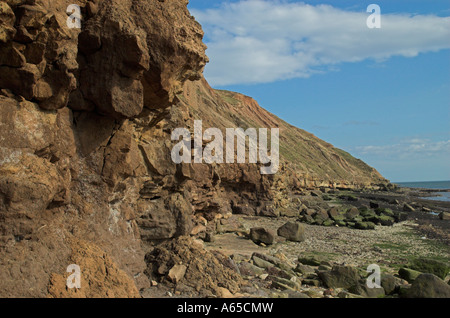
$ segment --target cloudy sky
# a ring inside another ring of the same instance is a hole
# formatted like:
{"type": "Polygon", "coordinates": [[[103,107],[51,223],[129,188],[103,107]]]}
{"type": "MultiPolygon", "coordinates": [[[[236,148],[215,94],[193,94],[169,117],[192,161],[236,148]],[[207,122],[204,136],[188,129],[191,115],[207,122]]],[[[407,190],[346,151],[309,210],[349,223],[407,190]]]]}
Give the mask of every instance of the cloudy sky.
{"type": "Polygon", "coordinates": [[[450,2],[446,0],[386,0],[382,1],[338,0],[332,1],[222,0],[190,0],[190,11],[203,26],[210,62],[205,71],[205,76],[213,87],[237,91],[253,97],[265,108],[292,124],[306,130],[362,159],[376,168],[391,181],[417,181],[450,180],[450,2]],[[381,7],[381,28],[368,28],[367,21],[370,15],[366,8],[373,3],[381,7]]]}

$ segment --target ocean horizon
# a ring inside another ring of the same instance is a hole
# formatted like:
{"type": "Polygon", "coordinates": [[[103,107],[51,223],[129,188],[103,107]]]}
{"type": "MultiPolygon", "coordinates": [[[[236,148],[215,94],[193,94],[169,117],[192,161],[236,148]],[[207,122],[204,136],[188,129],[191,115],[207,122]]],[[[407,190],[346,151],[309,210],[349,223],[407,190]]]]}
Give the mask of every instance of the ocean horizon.
{"type": "MultiPolygon", "coordinates": [[[[401,187],[415,188],[428,189],[445,190],[450,189],[450,181],[429,181],[425,182],[397,182],[393,183],[396,184],[401,187]]],[[[423,198],[429,200],[442,201],[449,201],[450,203],[450,192],[436,192],[436,196],[428,197],[423,198]]]]}
{"type": "Polygon", "coordinates": [[[441,190],[450,189],[450,180],[448,181],[431,181],[411,182],[393,182],[393,183],[398,185],[401,187],[415,188],[432,189],[436,189],[441,190]]]}

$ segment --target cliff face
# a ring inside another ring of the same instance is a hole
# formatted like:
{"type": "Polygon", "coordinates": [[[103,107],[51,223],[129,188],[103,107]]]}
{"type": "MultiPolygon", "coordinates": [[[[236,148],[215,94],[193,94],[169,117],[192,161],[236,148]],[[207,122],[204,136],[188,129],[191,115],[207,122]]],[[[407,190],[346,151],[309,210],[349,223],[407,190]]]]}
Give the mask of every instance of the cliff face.
{"type": "MultiPolygon", "coordinates": [[[[0,265],[0,296],[52,297],[115,296],[138,296],[137,290],[148,286],[146,255],[155,243],[189,234],[196,225],[214,218],[216,214],[239,213],[276,216],[280,207],[296,207],[289,199],[290,191],[306,187],[329,186],[352,187],[385,183],[384,179],[373,169],[307,133],[288,125],[262,109],[250,98],[235,93],[212,90],[201,75],[207,60],[201,27],[187,11],[187,1],[176,0],[154,1],[123,0],[85,1],[8,0],[0,2],[0,265]],[[185,164],[175,165],[171,159],[171,131],[179,127],[192,127],[194,119],[202,119],[205,127],[229,128],[234,127],[280,127],[282,164],[276,176],[261,176],[258,165],[236,164],[229,165],[185,164]],[[85,268],[82,284],[91,286],[81,294],[67,292],[64,279],[67,266],[77,262],[85,268]],[[73,3],[82,7],[82,29],[68,29],[66,8],[73,3]]],[[[160,270],[163,276],[171,268],[160,270]]]]}

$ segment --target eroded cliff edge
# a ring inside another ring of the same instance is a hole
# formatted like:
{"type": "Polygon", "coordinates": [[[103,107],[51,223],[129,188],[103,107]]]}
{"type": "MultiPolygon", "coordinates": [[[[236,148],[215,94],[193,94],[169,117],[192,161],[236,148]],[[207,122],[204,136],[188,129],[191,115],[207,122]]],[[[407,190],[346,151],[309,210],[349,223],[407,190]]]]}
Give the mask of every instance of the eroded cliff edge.
{"type": "MultiPolygon", "coordinates": [[[[202,28],[187,11],[187,0],[143,1],[132,0],[86,1],[7,0],[0,2],[0,215],[1,250],[0,295],[6,297],[69,297],[110,297],[139,296],[139,290],[149,285],[146,257],[156,243],[191,234],[194,227],[205,222],[212,224],[216,214],[238,213],[277,216],[280,208],[298,208],[289,198],[289,192],[318,187],[377,187],[387,183],[374,169],[307,133],[288,125],[259,107],[254,100],[238,94],[213,90],[202,77],[202,71],[207,62],[202,28]],[[262,176],[257,165],[239,165],[173,164],[170,155],[171,148],[170,133],[176,127],[192,127],[194,119],[202,119],[210,127],[277,127],[281,128],[282,166],[280,173],[274,176],[262,176]],[[89,288],[79,292],[68,291],[65,286],[65,268],[75,262],[86,268],[84,282],[89,288]],[[67,28],[67,7],[73,3],[82,7],[82,29],[67,28]]],[[[232,280],[233,274],[223,268],[223,276],[232,280]]],[[[215,289],[214,283],[204,288],[215,289]]]]}

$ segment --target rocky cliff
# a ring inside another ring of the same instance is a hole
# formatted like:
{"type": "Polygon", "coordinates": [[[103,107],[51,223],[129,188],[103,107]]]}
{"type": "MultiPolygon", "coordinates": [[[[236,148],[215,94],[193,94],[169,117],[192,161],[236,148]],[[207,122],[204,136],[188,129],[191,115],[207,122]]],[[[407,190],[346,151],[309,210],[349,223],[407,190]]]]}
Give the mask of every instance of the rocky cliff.
{"type": "MultiPolygon", "coordinates": [[[[296,207],[290,200],[290,192],[315,187],[375,187],[386,182],[377,172],[360,161],[307,133],[289,125],[259,107],[253,99],[235,93],[213,90],[203,78],[202,71],[207,62],[201,27],[187,11],[187,0],[127,0],[93,1],[1,0],[0,5],[0,275],[0,296],[50,297],[108,297],[139,296],[139,290],[148,286],[155,269],[149,264],[155,253],[154,244],[200,232],[199,227],[209,232],[217,214],[236,213],[277,216],[279,207],[296,207]],[[174,164],[171,159],[171,132],[177,127],[191,127],[195,119],[202,119],[205,126],[221,128],[242,127],[280,127],[282,166],[277,176],[262,176],[257,165],[241,164],[208,165],[204,164],[174,164]],[[90,287],[79,292],[68,290],[65,285],[66,269],[72,263],[83,267],[82,285],[90,287]],[[67,6],[79,4],[82,14],[81,29],[67,27],[67,6]]],[[[214,270],[206,287],[217,293],[219,277],[234,279],[230,270],[212,260],[209,265],[220,267],[221,276],[214,270]]],[[[165,276],[171,268],[161,266],[155,270],[165,276]]],[[[208,254],[204,259],[217,259],[208,254]]]]}

